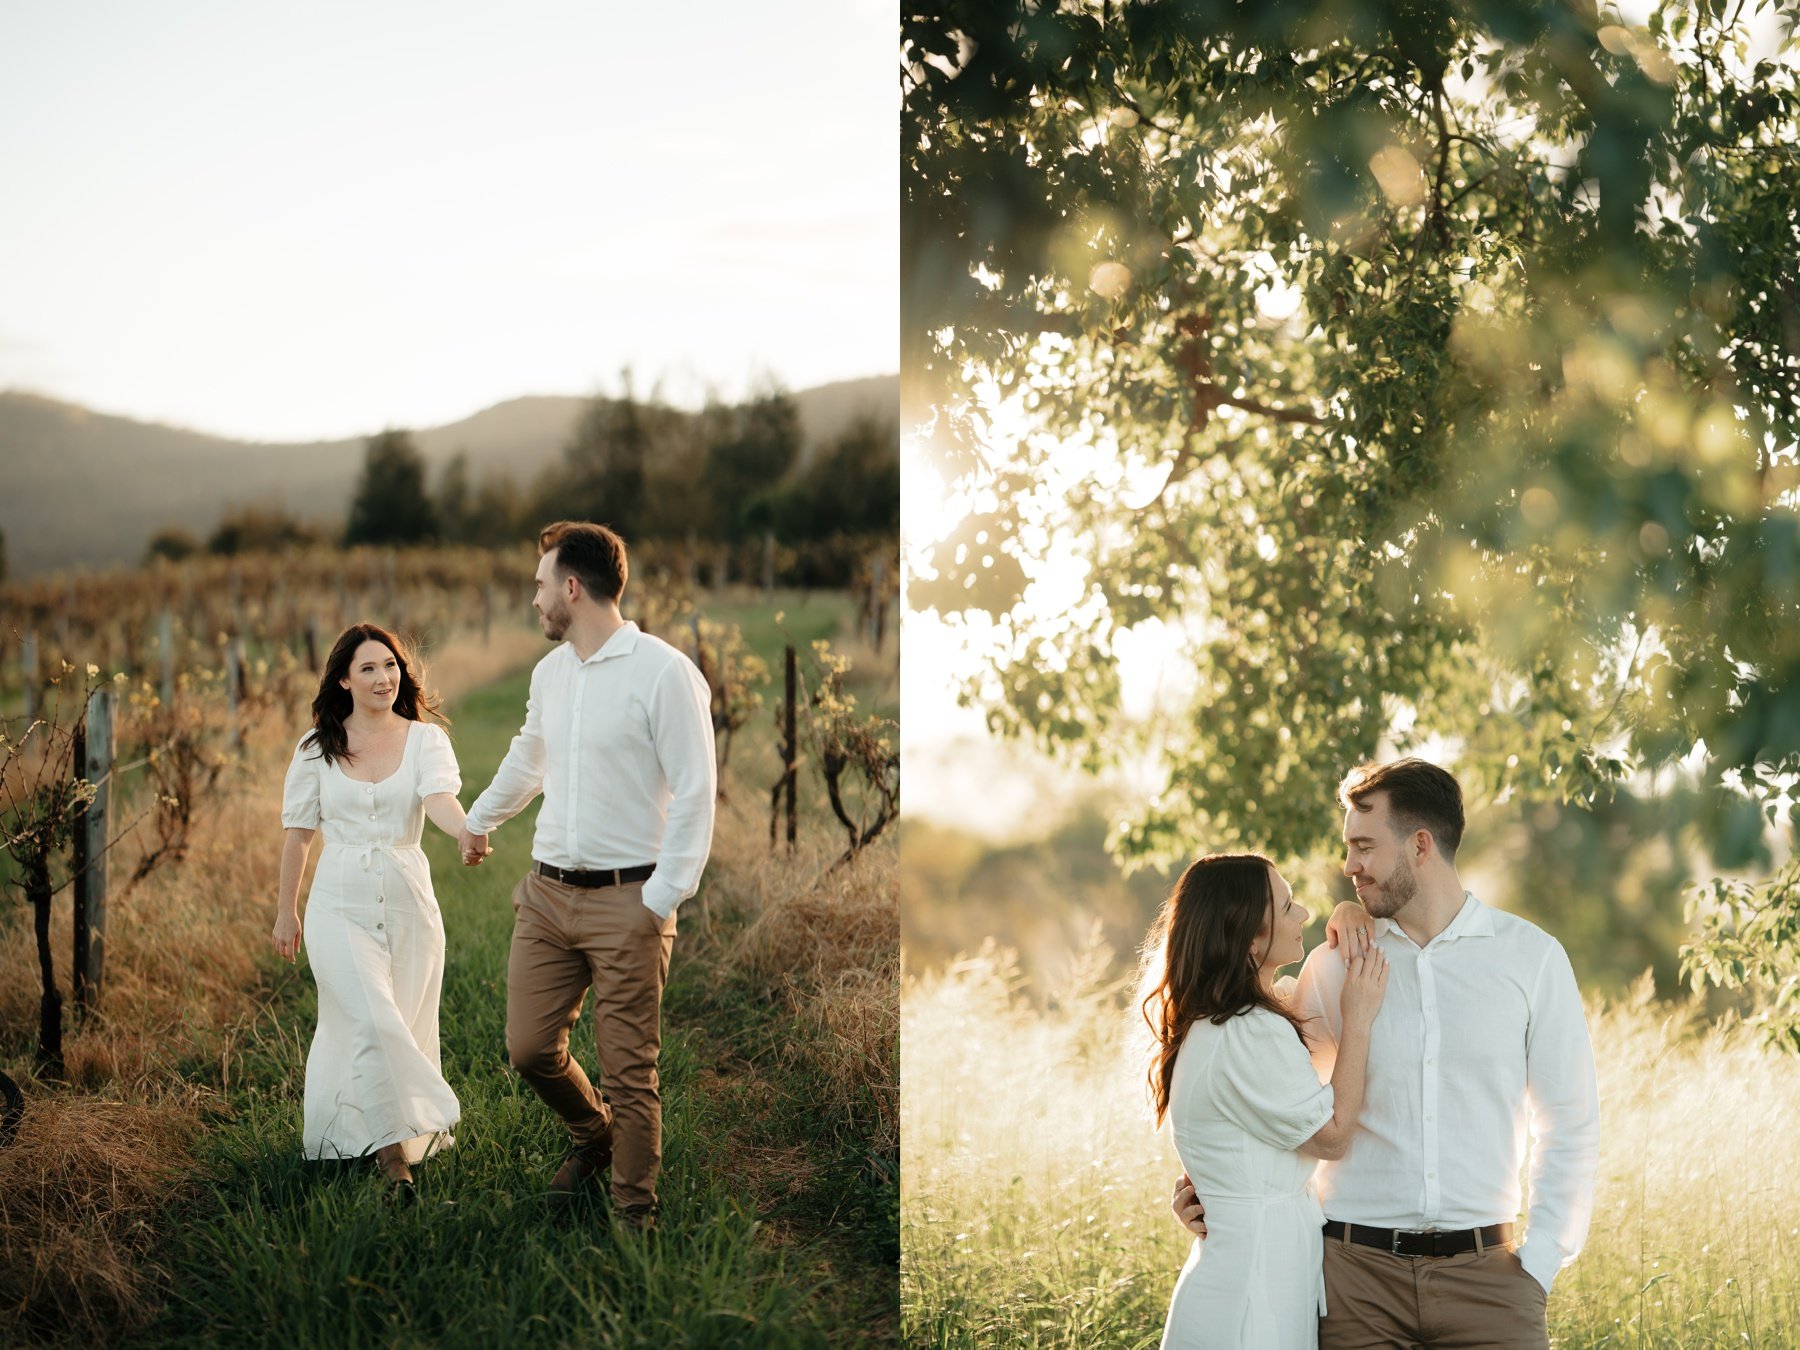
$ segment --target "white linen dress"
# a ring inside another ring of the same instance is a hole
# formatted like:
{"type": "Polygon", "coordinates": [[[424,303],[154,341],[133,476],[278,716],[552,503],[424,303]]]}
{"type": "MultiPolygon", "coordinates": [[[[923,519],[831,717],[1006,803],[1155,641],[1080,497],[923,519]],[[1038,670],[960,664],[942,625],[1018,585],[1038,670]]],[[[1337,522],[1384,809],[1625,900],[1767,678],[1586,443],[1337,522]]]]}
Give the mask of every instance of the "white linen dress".
{"type": "Polygon", "coordinates": [[[1206,1209],[1207,1238],[1195,1241],[1174,1290],[1162,1340],[1163,1350],[1312,1350],[1317,1344],[1317,1318],[1325,1311],[1322,1263],[1322,1212],[1309,1183],[1316,1163],[1293,1151],[1332,1117],[1333,1088],[1320,1082],[1306,1050],[1290,1023],[1273,1012],[1255,1007],[1217,1026],[1203,1019],[1189,1029],[1178,1052],[1171,1082],[1169,1114],[1177,1153],[1206,1209]]]}
{"type": "Polygon", "coordinates": [[[356,1158],[398,1141],[411,1163],[451,1144],[460,1104],[441,1073],[438,1019],[445,946],[444,932],[421,839],[424,797],[461,790],[459,771],[448,737],[438,725],[412,722],[399,768],[381,783],[358,783],[313,750],[296,749],[286,777],[282,818],[285,827],[323,829],[324,845],[305,910],[304,941],[318,991],[318,1023],[306,1064],[302,1150],[309,1159],[356,1158]]]}

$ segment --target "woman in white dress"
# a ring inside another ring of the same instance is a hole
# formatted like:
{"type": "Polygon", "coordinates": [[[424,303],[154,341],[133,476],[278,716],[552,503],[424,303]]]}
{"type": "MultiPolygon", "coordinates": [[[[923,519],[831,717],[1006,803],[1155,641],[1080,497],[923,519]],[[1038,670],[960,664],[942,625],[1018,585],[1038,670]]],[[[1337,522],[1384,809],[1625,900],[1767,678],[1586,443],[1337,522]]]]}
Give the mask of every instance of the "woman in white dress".
{"type": "Polygon", "coordinates": [[[454,839],[464,826],[458,767],[446,731],[420,718],[436,714],[436,702],[422,690],[410,654],[397,638],[374,624],[356,624],[344,632],[332,648],[313,708],[313,727],[297,746],[286,777],[282,817],[286,830],[272,943],[278,954],[293,961],[303,938],[296,894],[315,833],[322,827],[326,839],[307,902],[304,941],[318,990],[318,1024],[306,1065],[302,1147],[309,1160],[372,1157],[400,1196],[411,1198],[411,1164],[452,1143],[460,1104],[441,1074],[438,1021],[445,939],[426,858],[419,845],[425,816],[454,839]]]}
{"type": "Polygon", "coordinates": [[[1314,1350],[1323,1302],[1321,1211],[1309,1185],[1314,1159],[1342,1157],[1361,1111],[1370,1027],[1385,991],[1387,967],[1379,949],[1352,958],[1342,997],[1344,1028],[1331,1084],[1320,1084],[1305,1046],[1301,1022],[1275,992],[1275,971],[1302,957],[1306,915],[1273,865],[1256,854],[1206,856],[1190,866],[1170,894],[1153,929],[1149,949],[1160,967],[1143,1009],[1156,1040],[1149,1080],[1158,1123],[1170,1118],[1177,1153],[1206,1205],[1207,1239],[1191,1248],[1171,1301],[1161,1345],[1171,1349],[1314,1350]]]}

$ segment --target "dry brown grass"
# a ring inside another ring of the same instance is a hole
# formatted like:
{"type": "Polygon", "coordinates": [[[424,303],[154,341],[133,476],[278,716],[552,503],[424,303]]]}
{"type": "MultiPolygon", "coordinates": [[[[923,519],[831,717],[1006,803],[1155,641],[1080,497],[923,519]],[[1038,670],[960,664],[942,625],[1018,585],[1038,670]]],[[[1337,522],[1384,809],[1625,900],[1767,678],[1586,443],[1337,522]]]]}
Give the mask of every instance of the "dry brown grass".
{"type": "MultiPolygon", "coordinates": [[[[207,1089],[187,1086],[220,1051],[226,1029],[254,1005],[262,940],[269,926],[278,854],[269,823],[279,812],[280,775],[266,768],[277,748],[274,729],[255,729],[244,760],[199,812],[193,850],[184,864],[153,873],[109,910],[103,1002],[85,1021],[75,1021],[69,997],[71,918],[67,892],[57,897],[51,938],[68,1018],[65,1035],[66,1084],[60,1088],[31,1078],[40,984],[30,926],[20,922],[0,937],[0,1025],[9,1029],[7,1067],[26,1089],[27,1106],[17,1141],[0,1152],[0,1294],[8,1321],[32,1336],[86,1338],[143,1325],[157,1310],[156,1218],[192,1165],[189,1149],[207,1089]]],[[[129,834],[114,856],[113,875],[127,875],[141,844],[129,834]]]]}
{"type": "Polygon", "coordinates": [[[899,1086],[898,1037],[899,954],[897,851],[892,838],[876,841],[855,864],[829,870],[839,851],[835,840],[815,837],[792,853],[767,848],[765,822],[731,811],[721,813],[714,855],[717,872],[711,886],[750,916],[748,924],[720,954],[726,969],[779,993],[809,1033],[796,1049],[809,1056],[830,1085],[828,1104],[867,1124],[870,1147],[880,1152],[898,1148],[899,1086]]]}
{"type": "MultiPolygon", "coordinates": [[[[280,772],[268,768],[275,732],[260,728],[252,735],[244,765],[229,771],[217,795],[202,806],[192,850],[183,865],[154,873],[109,907],[102,1006],[84,1024],[70,1023],[65,1048],[71,1084],[89,1090],[173,1073],[205,1047],[206,1037],[242,1015],[257,981],[261,939],[271,922],[278,855],[280,772]]],[[[27,925],[19,924],[0,938],[0,1025],[34,1033],[39,990],[34,941],[27,925]]],[[[70,902],[66,891],[57,897],[51,932],[59,979],[67,992],[72,943],[70,902]]],[[[128,872],[139,840],[128,834],[111,859],[113,876],[128,872]]],[[[7,1048],[18,1056],[29,1048],[16,1041],[7,1048]]],[[[134,811],[129,806],[119,815],[128,822],[134,811]]]]}
{"type": "Polygon", "coordinates": [[[0,1152],[0,1306],[16,1330],[38,1338],[106,1336],[143,1323],[155,1305],[143,1296],[149,1283],[166,1277],[155,1261],[158,1216],[181,1185],[192,1163],[190,1146],[198,1127],[199,1110],[193,1099],[135,1103],[65,1093],[29,1102],[14,1143],[0,1152]]]}

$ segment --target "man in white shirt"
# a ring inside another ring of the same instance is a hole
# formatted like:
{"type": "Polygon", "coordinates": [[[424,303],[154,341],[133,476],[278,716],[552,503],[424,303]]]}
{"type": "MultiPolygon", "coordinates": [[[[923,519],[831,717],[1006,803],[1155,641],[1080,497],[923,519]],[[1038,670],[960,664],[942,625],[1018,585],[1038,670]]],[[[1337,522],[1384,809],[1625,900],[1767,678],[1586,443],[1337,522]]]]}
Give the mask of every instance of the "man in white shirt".
{"type": "MultiPolygon", "coordinates": [[[[1440,1347],[1546,1347],[1545,1299],[1557,1271],[1577,1255],[1589,1226],[1598,1151],[1597,1087],[1591,1048],[1573,970],[1558,941],[1525,920],[1487,907],[1463,889],[1453,864],[1464,826],[1460,788],[1450,773],[1415,758],[1356,769],[1343,785],[1345,864],[1391,969],[1387,997],[1372,1030],[1365,1103],[1359,1130],[1342,1160],[1321,1163],[1314,1178],[1325,1217],[1324,1267],[1328,1313],[1319,1323],[1321,1350],[1401,1344],[1440,1347]],[[1529,1225],[1522,1245],[1513,1232],[1528,1137],[1531,1143],[1529,1225]]],[[[1316,1068],[1327,1079],[1334,1063],[1344,964],[1322,945],[1306,959],[1297,994],[1316,1068]]],[[[1202,1211],[1178,1189],[1176,1210],[1192,1230],[1203,1233],[1202,1211]]]]}
{"type": "Polygon", "coordinates": [[[470,809],[462,844],[464,862],[477,863],[488,853],[487,835],[543,792],[530,870],[514,890],[515,926],[508,967],[507,1044],[510,1062],[569,1127],[572,1146],[550,1185],[561,1198],[611,1164],[613,1209],[634,1229],[653,1228],[661,1153],[661,1108],[657,1077],[661,998],[676,929],[675,907],[697,888],[711,842],[717,784],[710,693],[701,673],[683,653],[622,618],[618,603],[629,573],[624,543],[611,529],[583,522],[558,522],[541,531],[535,605],[545,636],[559,644],[533,671],[525,721],[489,786],[470,809]],[[595,1090],[568,1050],[569,1035],[590,987],[594,990],[595,1039],[606,1097],[595,1090]]]}

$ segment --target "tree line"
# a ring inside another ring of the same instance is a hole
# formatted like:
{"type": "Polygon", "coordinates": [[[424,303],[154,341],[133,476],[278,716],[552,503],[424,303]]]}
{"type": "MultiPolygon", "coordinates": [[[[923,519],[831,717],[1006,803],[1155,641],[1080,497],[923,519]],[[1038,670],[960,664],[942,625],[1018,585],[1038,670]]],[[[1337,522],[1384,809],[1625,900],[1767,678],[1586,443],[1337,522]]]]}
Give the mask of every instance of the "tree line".
{"type": "Polygon", "coordinates": [[[694,414],[637,396],[628,372],[619,395],[593,398],[569,436],[559,459],[526,485],[502,471],[475,480],[465,453],[457,454],[433,477],[410,432],[392,428],[370,438],[343,528],[299,520],[278,503],[229,507],[206,541],[179,527],[164,528],[151,539],[147,559],[176,559],[204,552],[225,555],[334,543],[406,546],[436,543],[494,547],[515,544],[549,518],[581,518],[609,524],[632,541],[695,539],[734,546],[773,533],[786,545],[898,533],[899,468],[897,419],[864,414],[803,462],[804,442],[797,403],[787,391],[768,385],[736,405],[713,404],[694,414]]]}

